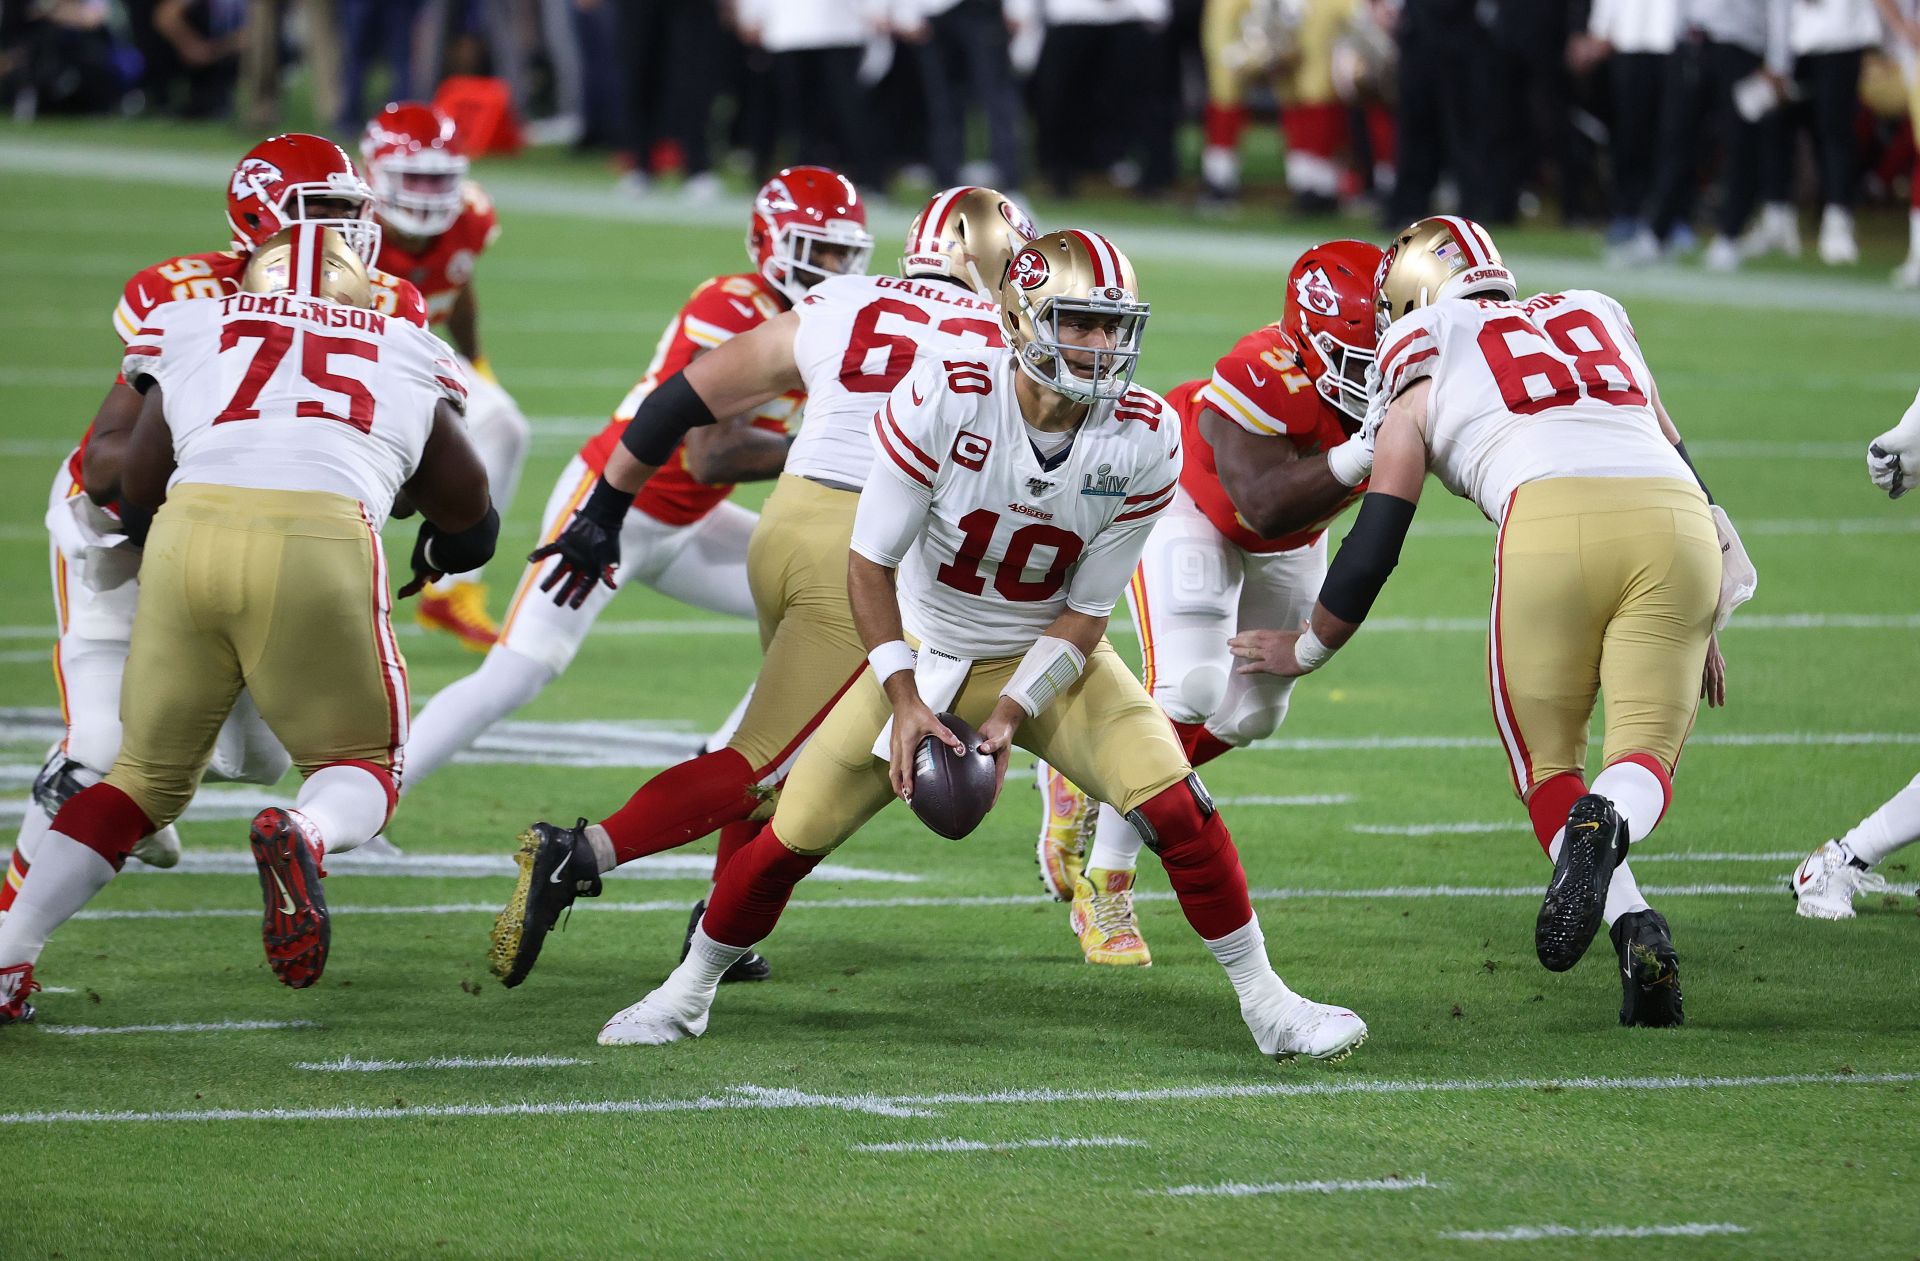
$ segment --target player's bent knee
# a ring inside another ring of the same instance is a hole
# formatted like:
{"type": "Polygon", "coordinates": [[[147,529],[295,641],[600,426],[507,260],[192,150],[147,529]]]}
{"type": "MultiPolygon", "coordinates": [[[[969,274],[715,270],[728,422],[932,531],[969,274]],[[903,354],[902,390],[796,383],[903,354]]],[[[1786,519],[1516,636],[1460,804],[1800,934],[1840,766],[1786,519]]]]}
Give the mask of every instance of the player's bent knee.
{"type": "Polygon", "coordinates": [[[1217,814],[1211,798],[1197,774],[1190,771],[1178,782],[1163,789],[1135,808],[1125,812],[1125,816],[1139,834],[1147,847],[1164,856],[1164,847],[1210,833],[1208,824],[1217,814]]]}
{"type": "Polygon", "coordinates": [[[172,819],[157,820],[141,800],[115,784],[104,781],[76,794],[53,818],[52,829],[93,849],[118,871],[139,839],[167,825],[172,819]]]}
{"type": "Polygon", "coordinates": [[[1263,704],[1237,707],[1232,713],[1207,721],[1208,730],[1223,742],[1235,748],[1243,748],[1274,733],[1283,723],[1289,708],[1288,698],[1283,696],[1276,702],[1270,700],[1263,704]]]}
{"type": "Polygon", "coordinates": [[[55,815],[73,796],[104,779],[104,772],[97,771],[60,749],[56,749],[43,765],[31,787],[31,799],[50,817],[55,815]]]}
{"type": "Polygon", "coordinates": [[[1173,695],[1162,702],[1170,718],[1177,722],[1194,723],[1204,722],[1216,712],[1225,697],[1230,679],[1228,672],[1220,666],[1207,665],[1192,668],[1179,677],[1173,695]]]}
{"type": "Polygon", "coordinates": [[[399,775],[393,767],[369,760],[357,759],[343,759],[314,767],[308,774],[308,778],[322,771],[334,768],[350,768],[364,772],[375,781],[384,794],[386,802],[385,813],[376,831],[385,827],[391,820],[400,796],[399,775]]]}

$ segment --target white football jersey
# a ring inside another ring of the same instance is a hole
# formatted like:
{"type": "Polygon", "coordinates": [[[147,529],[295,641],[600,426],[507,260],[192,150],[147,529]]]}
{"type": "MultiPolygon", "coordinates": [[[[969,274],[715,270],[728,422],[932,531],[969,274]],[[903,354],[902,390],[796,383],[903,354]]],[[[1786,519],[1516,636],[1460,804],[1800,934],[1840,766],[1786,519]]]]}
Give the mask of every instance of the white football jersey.
{"type": "Polygon", "coordinates": [[[996,349],[981,355],[929,359],[894,390],[870,426],[876,467],[932,494],[927,524],[900,564],[897,581],[903,626],[924,643],[956,657],[993,658],[1023,654],[1066,607],[1098,617],[1109,614],[1131,577],[1146,533],[1174,498],[1181,466],[1181,421],[1164,399],[1146,388],[1133,388],[1119,401],[1097,404],[1058,465],[1046,468],[1032,443],[1013,388],[1018,369],[1012,350],[996,349]]]}
{"type": "Polygon", "coordinates": [[[464,411],[467,387],[452,350],[434,334],[402,319],[324,300],[243,293],[167,303],[150,312],[124,355],[122,373],[130,383],[149,376],[161,384],[178,468],[168,484],[206,483],[264,489],[331,492],[359,500],[376,528],[384,524],[399,488],[416,470],[441,399],[464,411]]]}
{"type": "Polygon", "coordinates": [[[1491,521],[1501,521],[1511,496],[1524,483],[1555,477],[1670,477],[1693,482],[1692,473],[1662,431],[1650,401],[1654,382],[1623,308],[1613,298],[1592,290],[1573,290],[1512,302],[1450,298],[1410,313],[1394,323],[1380,339],[1381,385],[1392,397],[1422,377],[1432,378],[1426,427],[1431,469],[1452,492],[1475,502],[1491,521]]]}
{"type": "Polygon", "coordinates": [[[807,392],[805,421],[787,456],[786,472],[856,489],[864,485],[872,466],[871,425],[875,411],[921,358],[927,355],[978,351],[1003,344],[997,304],[949,281],[884,276],[835,276],[816,284],[796,308],[800,320],[793,349],[807,392]]]}

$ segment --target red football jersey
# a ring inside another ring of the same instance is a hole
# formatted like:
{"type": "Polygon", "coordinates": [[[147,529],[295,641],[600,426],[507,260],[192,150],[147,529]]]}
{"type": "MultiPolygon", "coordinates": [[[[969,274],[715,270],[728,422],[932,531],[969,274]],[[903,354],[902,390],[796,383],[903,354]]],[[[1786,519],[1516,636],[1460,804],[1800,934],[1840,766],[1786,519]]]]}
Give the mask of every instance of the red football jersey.
{"type": "MultiPolygon", "coordinates": [[[[459,215],[446,231],[424,243],[416,254],[402,248],[391,228],[383,231],[378,266],[381,271],[411,283],[423,294],[431,322],[438,323],[447,318],[460,292],[472,278],[475,262],[500,234],[494,206],[477,184],[469,181],[464,185],[465,203],[459,215]]],[[[387,311],[376,291],[376,309],[387,311]]]]}
{"type": "Polygon", "coordinates": [[[1301,365],[1297,346],[1285,328],[1273,323],[1246,335],[1217,363],[1211,379],[1186,383],[1167,393],[1168,400],[1180,414],[1187,448],[1181,484],[1208,518],[1231,541],[1248,552],[1267,553],[1291,550],[1313,544],[1335,516],[1364,492],[1364,482],[1324,520],[1309,528],[1275,539],[1263,539],[1242,520],[1219,478],[1213,449],[1201,433],[1199,419],[1203,411],[1214,411],[1253,434],[1289,439],[1302,457],[1318,454],[1346,440],[1350,431],[1344,415],[1324,400],[1301,365]]]}
{"type": "MultiPolygon", "coordinates": [[[[151,311],[165,302],[204,297],[221,297],[238,292],[250,254],[228,250],[177,257],[138,271],[127,282],[112,317],[113,328],[124,344],[131,344],[151,311]]],[[[419,290],[409,282],[375,270],[369,273],[378,309],[424,327],[427,322],[427,311],[419,290]],[[384,294],[392,306],[382,305],[379,299],[384,294]]],[[[91,432],[91,424],[70,460],[70,472],[77,482],[81,477],[81,459],[91,432]]],[[[116,375],[116,383],[124,383],[124,377],[116,375]]]]}
{"type": "MultiPolygon", "coordinates": [[[[579,456],[596,473],[602,472],[627,423],[652,389],[686,367],[697,352],[711,349],[781,313],[787,307],[779,295],[760,275],[752,273],[713,278],[701,283],[663,334],[645,374],[622,401],[608,425],[582,448],[579,456]]],[[[642,487],[633,508],[668,524],[684,525],[699,521],[732,493],[732,484],[712,485],[696,481],[686,469],[683,449],[677,449],[673,457],[642,487]]],[[[805,394],[795,390],[762,406],[755,415],[755,426],[783,434],[804,403],[805,394]]]]}

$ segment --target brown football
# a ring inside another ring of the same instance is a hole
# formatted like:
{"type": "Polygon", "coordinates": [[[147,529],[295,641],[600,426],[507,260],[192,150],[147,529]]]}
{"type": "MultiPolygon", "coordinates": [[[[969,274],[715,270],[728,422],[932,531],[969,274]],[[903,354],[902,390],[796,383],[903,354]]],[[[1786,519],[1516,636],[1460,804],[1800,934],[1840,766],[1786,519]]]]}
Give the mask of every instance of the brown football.
{"type": "Polygon", "coordinates": [[[936,716],[964,744],[968,752],[958,755],[932,735],[923,739],[915,751],[910,808],[932,830],[947,839],[963,839],[980,824],[993,805],[996,792],[994,758],[976,751],[981,737],[973,727],[953,713],[941,713],[936,716]]]}

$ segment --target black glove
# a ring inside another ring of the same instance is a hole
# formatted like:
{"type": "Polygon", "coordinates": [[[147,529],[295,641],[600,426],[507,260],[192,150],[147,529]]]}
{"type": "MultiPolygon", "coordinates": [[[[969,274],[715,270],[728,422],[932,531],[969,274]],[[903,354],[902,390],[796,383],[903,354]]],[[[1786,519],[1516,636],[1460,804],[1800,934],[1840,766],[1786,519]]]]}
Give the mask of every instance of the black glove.
{"type": "Polygon", "coordinates": [[[621,560],[620,531],[635,495],[614,489],[603,477],[566,527],[554,541],[530,553],[529,562],[539,563],[550,557],[559,559],[541,583],[541,591],[553,591],[556,606],[579,608],[598,583],[614,588],[613,572],[621,560]]]}
{"type": "Polygon", "coordinates": [[[131,503],[121,502],[115,505],[118,511],[123,532],[134,546],[143,548],[155,516],[153,511],[131,503]]]}
{"type": "Polygon", "coordinates": [[[396,594],[396,600],[403,600],[421,591],[427,584],[443,577],[443,573],[433,568],[427,557],[428,545],[437,532],[429,521],[423,519],[419,527],[410,557],[411,579],[396,594]]]}

